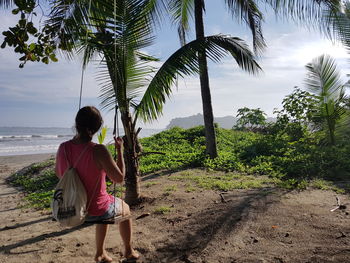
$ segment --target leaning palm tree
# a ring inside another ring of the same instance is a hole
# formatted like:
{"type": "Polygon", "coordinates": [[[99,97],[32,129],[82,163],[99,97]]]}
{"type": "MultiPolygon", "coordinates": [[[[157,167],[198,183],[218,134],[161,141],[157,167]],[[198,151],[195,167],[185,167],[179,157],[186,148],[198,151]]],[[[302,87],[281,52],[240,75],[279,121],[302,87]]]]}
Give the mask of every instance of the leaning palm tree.
{"type": "Polygon", "coordinates": [[[306,65],[307,75],[305,82],[309,91],[313,93],[317,99],[318,103],[316,112],[313,120],[320,130],[325,131],[328,136],[330,144],[334,145],[336,141],[335,138],[335,133],[338,123],[346,113],[346,110],[343,104],[345,96],[345,87],[341,80],[340,74],[334,59],[327,55],[323,55],[316,58],[306,65]]]}
{"type": "MultiPolygon", "coordinates": [[[[273,8],[277,14],[297,20],[312,22],[317,21],[322,15],[322,9],[332,10],[341,2],[337,0],[224,0],[227,9],[233,16],[247,25],[251,31],[253,39],[253,46],[256,53],[262,52],[266,45],[263,37],[261,25],[263,21],[263,15],[259,8],[260,5],[266,4],[273,8]]],[[[205,10],[205,0],[159,0],[166,1],[169,10],[178,26],[178,30],[180,38],[181,44],[186,43],[186,33],[189,29],[189,19],[194,16],[195,24],[196,40],[203,39],[205,36],[204,30],[203,13],[205,10]]],[[[204,51],[198,55],[198,59],[200,66],[200,81],[203,111],[206,140],[206,150],[211,158],[217,157],[217,150],[215,132],[213,122],[213,114],[210,88],[206,55],[204,51]]]]}
{"type": "Polygon", "coordinates": [[[125,200],[131,205],[140,199],[139,176],[139,159],[140,149],[137,135],[139,131],[136,126],[139,118],[145,121],[152,121],[161,115],[164,104],[172,92],[172,87],[178,77],[182,77],[199,73],[198,53],[205,53],[212,61],[217,62],[226,55],[232,55],[241,68],[250,73],[257,73],[260,69],[253,56],[244,42],[238,38],[217,35],[195,40],[183,46],[168,58],[158,70],[148,63],[157,60],[141,51],[152,43],[153,38],[152,29],[154,21],[154,0],[119,0],[114,2],[102,0],[78,3],[73,2],[68,5],[66,1],[62,0],[53,7],[48,23],[57,34],[57,41],[63,49],[84,54],[84,65],[92,61],[98,60],[100,71],[98,78],[101,84],[101,97],[103,107],[114,109],[119,108],[125,134],[126,190],[125,200]]]}

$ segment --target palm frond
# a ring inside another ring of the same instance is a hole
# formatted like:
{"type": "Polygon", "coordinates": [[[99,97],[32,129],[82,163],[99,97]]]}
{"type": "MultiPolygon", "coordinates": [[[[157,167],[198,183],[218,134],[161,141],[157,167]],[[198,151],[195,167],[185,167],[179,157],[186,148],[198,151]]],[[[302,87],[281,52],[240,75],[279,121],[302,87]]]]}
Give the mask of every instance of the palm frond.
{"type": "Polygon", "coordinates": [[[141,117],[144,121],[150,121],[155,119],[161,114],[163,106],[166,100],[171,94],[173,85],[175,84],[177,77],[183,77],[199,73],[198,55],[198,51],[205,51],[208,58],[214,62],[218,62],[224,57],[229,54],[233,57],[241,68],[249,73],[254,74],[258,73],[261,69],[257,62],[255,61],[252,53],[242,39],[218,35],[206,37],[202,40],[195,40],[182,47],[167,59],[153,78],[149,85],[136,110],[136,114],[141,117]]]}
{"type": "MultiPolygon", "coordinates": [[[[148,84],[154,71],[154,67],[150,66],[148,60],[145,60],[145,55],[140,52],[136,52],[127,55],[123,65],[124,66],[120,66],[121,60],[118,55],[117,59],[115,56],[109,57],[100,64],[100,72],[96,78],[100,85],[101,89],[101,106],[105,108],[115,107],[116,102],[123,111],[123,108],[135,105],[133,101],[136,98],[140,96],[140,94],[148,84]],[[113,67],[115,63],[118,67],[113,67]],[[125,69],[115,71],[117,69],[125,69]]],[[[147,58],[153,58],[148,56],[147,58]]]]}
{"type": "Polygon", "coordinates": [[[160,26],[162,21],[164,11],[168,10],[167,9],[164,0],[148,0],[147,4],[146,4],[144,12],[156,26],[160,26]]]}
{"type": "Polygon", "coordinates": [[[346,111],[343,103],[345,96],[344,86],[341,82],[340,78],[340,74],[335,63],[334,59],[327,55],[323,55],[316,58],[310,63],[306,65],[306,68],[308,73],[305,82],[309,90],[314,94],[318,100],[318,104],[317,111],[315,115],[315,122],[325,133],[329,138],[329,142],[334,145],[335,143],[335,133],[337,128],[337,124],[346,111]]]}
{"type": "Polygon", "coordinates": [[[12,0],[0,0],[0,7],[4,8],[6,8],[4,9],[9,8],[13,5],[14,1],[12,0]]]}
{"type": "Polygon", "coordinates": [[[310,63],[306,65],[307,72],[307,76],[305,82],[309,90],[316,95],[320,96],[326,99],[331,100],[329,99],[339,98],[339,96],[343,90],[343,85],[341,81],[340,74],[339,70],[337,68],[336,63],[334,59],[327,55],[323,55],[316,58],[310,63]]]}
{"type": "Polygon", "coordinates": [[[147,46],[151,44],[154,38],[150,36],[152,32],[151,22],[151,15],[145,12],[146,7],[151,0],[134,0],[116,1],[116,6],[112,5],[110,1],[104,0],[85,1],[61,0],[54,0],[50,18],[47,23],[53,28],[57,36],[57,41],[62,45],[70,46],[75,49],[79,48],[84,42],[88,42],[88,38],[94,35],[95,43],[106,45],[112,45],[116,42],[122,45],[128,42],[128,46],[133,45],[133,49],[139,49],[147,46]]]}
{"type": "Polygon", "coordinates": [[[242,21],[249,27],[253,37],[253,47],[255,52],[259,53],[263,51],[266,46],[262,31],[262,27],[261,25],[263,21],[263,16],[254,0],[225,0],[225,3],[229,12],[231,12],[233,17],[237,17],[238,21],[242,21]]]}
{"type": "Polygon", "coordinates": [[[291,18],[297,21],[308,22],[314,23],[315,21],[319,21],[322,17],[325,10],[333,10],[338,8],[340,1],[338,0],[266,0],[265,2],[269,4],[275,11],[276,13],[285,18],[291,18]]]}
{"type": "Polygon", "coordinates": [[[329,10],[325,11],[321,28],[326,35],[331,39],[340,40],[350,53],[350,2],[344,2],[342,6],[338,9],[334,10],[329,10]]]}
{"type": "Polygon", "coordinates": [[[189,19],[193,19],[194,9],[194,1],[192,0],[171,0],[168,6],[170,14],[171,12],[172,18],[174,23],[178,25],[178,33],[180,40],[180,42],[182,46],[186,44],[186,39],[187,33],[189,29],[189,19]]]}

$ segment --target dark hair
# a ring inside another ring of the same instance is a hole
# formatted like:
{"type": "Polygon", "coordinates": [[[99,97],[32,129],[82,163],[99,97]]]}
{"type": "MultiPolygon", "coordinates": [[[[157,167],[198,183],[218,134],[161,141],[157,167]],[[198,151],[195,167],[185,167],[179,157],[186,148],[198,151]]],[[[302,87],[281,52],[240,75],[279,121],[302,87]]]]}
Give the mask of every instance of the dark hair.
{"type": "Polygon", "coordinates": [[[93,106],[86,106],[82,108],[78,111],[78,112],[75,119],[75,124],[76,130],[80,138],[85,141],[91,141],[94,134],[99,130],[103,123],[103,120],[100,113],[98,109],[93,106]]]}

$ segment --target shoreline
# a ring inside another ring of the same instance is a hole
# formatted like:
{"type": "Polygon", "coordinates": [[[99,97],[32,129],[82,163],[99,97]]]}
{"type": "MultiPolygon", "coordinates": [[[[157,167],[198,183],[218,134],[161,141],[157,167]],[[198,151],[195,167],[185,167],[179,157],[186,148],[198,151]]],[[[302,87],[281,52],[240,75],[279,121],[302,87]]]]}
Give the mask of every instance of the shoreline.
{"type": "Polygon", "coordinates": [[[18,155],[0,156],[0,175],[3,176],[7,176],[13,172],[14,172],[23,168],[33,163],[40,162],[46,160],[50,158],[55,157],[56,153],[42,153],[38,154],[30,154],[18,155]]]}

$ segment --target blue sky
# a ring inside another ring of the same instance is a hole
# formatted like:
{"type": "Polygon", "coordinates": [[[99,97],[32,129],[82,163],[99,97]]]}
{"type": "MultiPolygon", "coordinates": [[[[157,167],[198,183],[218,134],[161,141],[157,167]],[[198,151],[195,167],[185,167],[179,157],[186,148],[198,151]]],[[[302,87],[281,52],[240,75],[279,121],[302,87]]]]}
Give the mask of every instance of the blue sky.
{"type": "MultiPolygon", "coordinates": [[[[335,58],[344,77],[348,72],[349,57],[344,49],[339,45],[334,45],[323,37],[317,31],[313,31],[277,20],[270,14],[265,17],[263,31],[268,47],[258,61],[264,72],[258,76],[252,76],[240,70],[235,64],[234,60],[228,57],[219,64],[209,63],[209,69],[214,115],[218,117],[236,114],[237,109],[242,107],[261,108],[271,117],[274,108],[279,108],[283,97],[292,92],[294,86],[303,87],[303,81],[306,72],[304,66],[314,58],[323,54],[329,54],[335,58]]],[[[18,68],[18,57],[11,48],[0,49],[0,126],[69,127],[73,126],[75,114],[78,108],[81,70],[81,65],[79,57],[72,61],[67,61],[63,58],[57,63],[46,65],[38,63],[29,63],[22,69],[18,68]]],[[[198,77],[190,77],[179,81],[178,87],[174,87],[172,96],[165,105],[162,117],[150,124],[139,123],[141,127],[152,128],[164,128],[172,118],[188,116],[202,112],[199,82],[198,77]]],[[[225,10],[222,1],[207,1],[206,26],[206,35],[221,33],[239,37],[251,44],[250,31],[243,25],[238,25],[225,10]]],[[[175,27],[166,22],[162,29],[157,32],[156,43],[145,51],[164,60],[179,47],[179,43],[175,27]]],[[[97,70],[95,65],[90,65],[85,74],[82,104],[99,106],[99,88],[95,78],[97,70]]],[[[8,11],[0,10],[0,32],[15,24],[18,19],[8,11]]],[[[103,113],[107,127],[112,127],[112,114],[104,109],[103,113]]],[[[190,33],[190,40],[195,34],[190,33]]],[[[0,43],[4,39],[0,35],[0,43]]]]}

